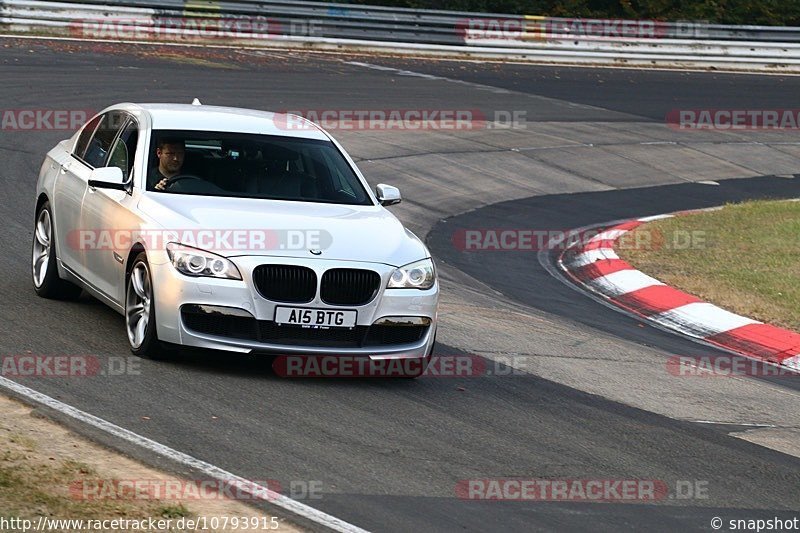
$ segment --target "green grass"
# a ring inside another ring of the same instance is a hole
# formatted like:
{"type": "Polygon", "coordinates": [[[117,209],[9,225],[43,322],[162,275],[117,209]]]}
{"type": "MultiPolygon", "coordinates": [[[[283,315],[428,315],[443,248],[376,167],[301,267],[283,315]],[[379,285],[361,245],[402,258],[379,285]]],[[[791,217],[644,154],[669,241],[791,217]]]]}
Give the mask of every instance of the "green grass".
{"type": "Polygon", "coordinates": [[[157,515],[164,518],[172,518],[174,519],[183,517],[187,517],[191,514],[187,508],[182,504],[175,505],[167,505],[157,508],[157,515]]]}
{"type": "Polygon", "coordinates": [[[636,268],[666,283],[733,312],[800,332],[800,202],[774,201],[752,201],[738,204],[730,204],[719,210],[660,220],[642,225],[619,241],[617,253],[636,268]]]}

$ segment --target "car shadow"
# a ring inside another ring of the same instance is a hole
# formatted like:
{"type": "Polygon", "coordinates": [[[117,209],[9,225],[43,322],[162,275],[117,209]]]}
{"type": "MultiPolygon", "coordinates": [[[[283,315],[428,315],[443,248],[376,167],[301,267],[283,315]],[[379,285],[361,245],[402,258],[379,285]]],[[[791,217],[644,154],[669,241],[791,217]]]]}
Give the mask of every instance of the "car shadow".
{"type": "MultiPolygon", "coordinates": [[[[156,363],[163,364],[179,365],[195,370],[231,376],[243,376],[286,381],[294,381],[308,383],[336,383],[341,384],[387,382],[412,383],[416,380],[390,376],[336,376],[330,375],[314,377],[306,376],[285,376],[276,370],[276,363],[282,357],[288,357],[282,354],[262,353],[248,354],[187,347],[181,347],[156,363]]],[[[299,356],[303,358],[310,358],[313,356],[299,356]]]]}

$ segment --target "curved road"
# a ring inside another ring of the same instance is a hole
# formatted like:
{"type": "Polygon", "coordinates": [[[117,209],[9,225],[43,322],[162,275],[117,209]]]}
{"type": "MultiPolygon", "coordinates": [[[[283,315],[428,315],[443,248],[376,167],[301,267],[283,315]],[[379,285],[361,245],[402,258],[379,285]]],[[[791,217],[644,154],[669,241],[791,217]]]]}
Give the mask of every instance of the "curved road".
{"type": "MultiPolygon", "coordinates": [[[[4,39],[0,54],[4,109],[97,109],[118,101],[190,101],[266,109],[463,109],[494,117],[516,111],[525,121],[517,128],[479,128],[462,131],[333,131],[359,161],[371,185],[383,181],[401,186],[406,200],[395,211],[406,224],[429,241],[441,265],[444,296],[437,354],[472,354],[490,368],[506,360],[519,370],[506,375],[422,379],[409,382],[372,380],[284,380],[273,375],[267,359],[190,351],[168,362],[132,360],[132,371],[112,376],[18,379],[24,384],[112,422],[249,479],[322,482],[321,497],[304,502],[371,531],[533,530],[708,529],[710,519],[791,517],[800,495],[800,462],[787,442],[799,427],[796,387],[788,381],[749,379],[700,383],[668,377],[662,362],[671,354],[707,354],[708,348],[645,327],[578,294],[544,273],[533,253],[464,254],[453,248],[451,237],[457,228],[517,227],[543,229],[569,227],[756,196],[797,196],[798,186],[789,177],[797,166],[800,144],[794,134],[680,133],[663,126],[663,115],[677,107],[789,107],[800,86],[800,78],[431,62],[279,52],[245,52],[4,39]],[[523,478],[660,480],[673,490],[663,501],[614,503],[465,501],[455,494],[461,479],[523,478]],[[673,492],[680,483],[708,487],[708,498],[681,499],[673,492]],[[768,430],[772,449],[752,443],[761,433],[735,438],[755,428],[768,430]],[[712,179],[725,181],[719,186],[688,183],[712,179]]],[[[37,299],[30,286],[28,267],[36,175],[45,151],[72,132],[0,130],[2,200],[0,354],[91,354],[103,362],[128,356],[121,317],[92,299],[67,304],[37,299]]],[[[181,469],[65,420],[76,429],[149,462],[174,470],[181,469]]]]}

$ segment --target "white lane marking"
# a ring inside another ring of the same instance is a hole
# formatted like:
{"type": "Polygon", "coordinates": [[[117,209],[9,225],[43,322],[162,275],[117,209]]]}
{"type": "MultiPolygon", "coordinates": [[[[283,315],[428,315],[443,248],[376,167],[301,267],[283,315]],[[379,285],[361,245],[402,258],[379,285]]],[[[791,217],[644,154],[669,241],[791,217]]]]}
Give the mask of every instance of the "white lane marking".
{"type": "Polygon", "coordinates": [[[161,456],[201,472],[212,478],[241,488],[242,492],[248,493],[256,499],[261,499],[316,523],[334,530],[345,533],[367,533],[366,530],[273,491],[265,487],[224,470],[211,464],[171,448],[71,406],[60,401],[1,376],[0,377],[0,386],[82,422],[90,425],[116,437],[146,449],[161,456]]]}
{"type": "Polygon", "coordinates": [[[596,278],[586,282],[586,285],[596,291],[611,297],[617,296],[655,285],[664,285],[660,281],[645,274],[637,270],[622,270],[607,275],[596,278]]]}
{"type": "Polygon", "coordinates": [[[450,78],[390,67],[368,63],[355,61],[346,61],[345,64],[381,71],[392,72],[398,75],[423,78],[425,79],[443,81],[461,84],[481,90],[489,91],[498,94],[511,94],[512,91],[496,87],[450,78]]]}
{"type": "Polygon", "coordinates": [[[612,248],[597,248],[582,253],[575,256],[573,260],[569,263],[568,268],[573,269],[578,268],[595,262],[599,260],[610,259],[619,259],[619,257],[612,248]]]}
{"type": "Polygon", "coordinates": [[[747,325],[761,323],[755,320],[732,313],[707,302],[697,302],[688,304],[651,316],[650,319],[663,324],[674,327],[691,336],[707,337],[747,325]]]}
{"type": "Polygon", "coordinates": [[[695,183],[707,185],[718,186],[719,184],[718,182],[711,180],[702,180],[695,183]]]}
{"type": "Polygon", "coordinates": [[[589,242],[597,241],[610,240],[615,240],[630,230],[616,229],[611,229],[602,232],[591,238],[589,242]]]}
{"type": "Polygon", "coordinates": [[[387,72],[392,72],[398,75],[409,76],[460,84],[480,90],[489,91],[498,94],[514,94],[537,99],[541,101],[552,102],[557,102],[564,106],[577,109],[609,111],[608,109],[544,96],[531,94],[523,92],[504,89],[498,87],[441,76],[439,76],[368,63],[355,61],[344,61],[345,64],[387,72]]]}
{"type": "Polygon", "coordinates": [[[800,371],[800,355],[796,355],[785,359],[781,363],[782,365],[787,367],[793,370],[800,371]]]}
{"type": "Polygon", "coordinates": [[[770,428],[774,428],[779,427],[773,424],[759,423],[754,423],[732,422],[717,421],[699,420],[687,420],[690,422],[703,424],[722,425],[744,426],[749,427],[770,428]]]}
{"type": "Polygon", "coordinates": [[[662,214],[660,215],[656,215],[644,217],[637,219],[639,222],[643,222],[643,223],[675,217],[671,214],[662,214]]]}

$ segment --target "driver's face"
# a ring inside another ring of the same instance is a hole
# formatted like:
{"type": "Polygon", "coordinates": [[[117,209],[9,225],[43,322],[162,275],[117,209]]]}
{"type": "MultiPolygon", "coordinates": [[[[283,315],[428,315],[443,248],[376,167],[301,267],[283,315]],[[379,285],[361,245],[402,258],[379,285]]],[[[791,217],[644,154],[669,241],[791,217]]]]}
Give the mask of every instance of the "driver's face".
{"type": "Polygon", "coordinates": [[[159,160],[160,169],[174,175],[180,171],[184,161],[185,151],[183,146],[179,144],[167,144],[162,147],[157,149],[157,156],[159,160]]]}

